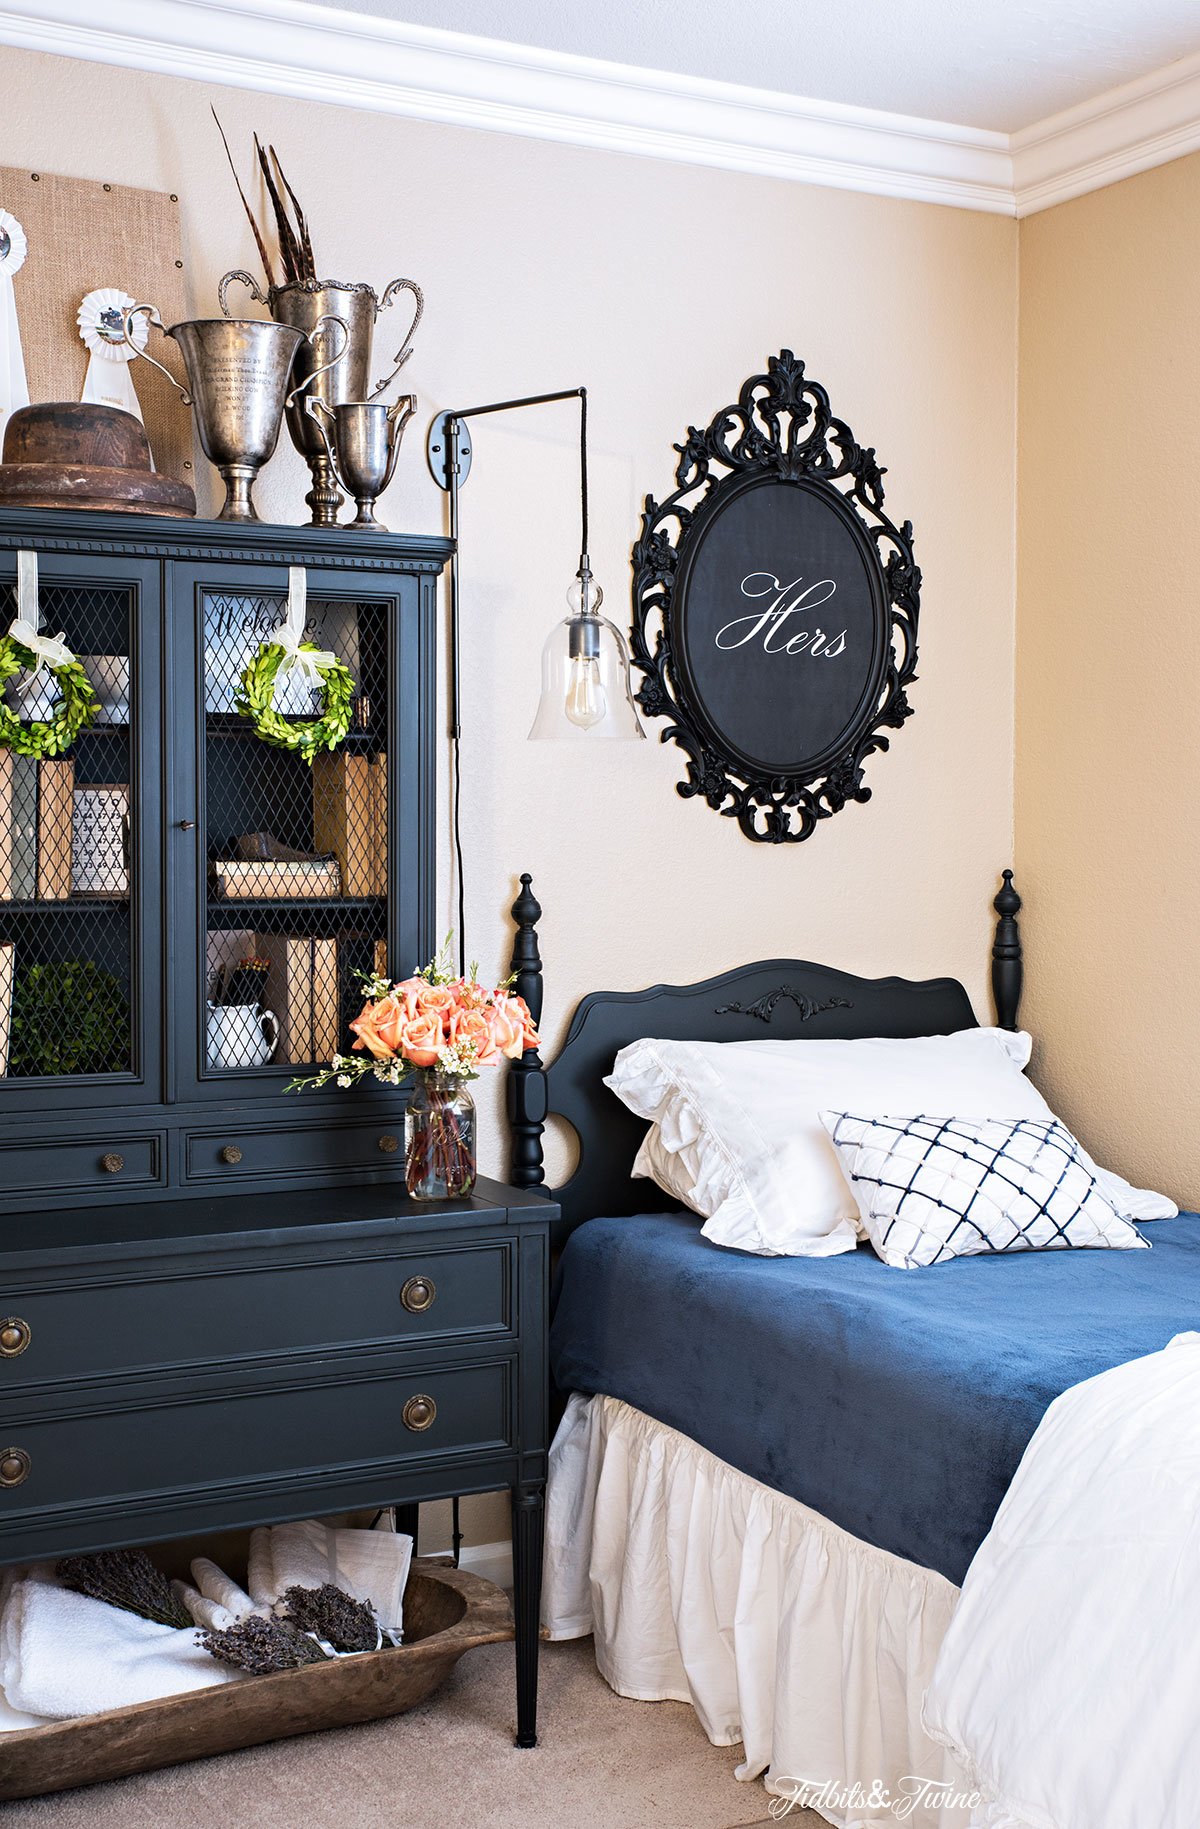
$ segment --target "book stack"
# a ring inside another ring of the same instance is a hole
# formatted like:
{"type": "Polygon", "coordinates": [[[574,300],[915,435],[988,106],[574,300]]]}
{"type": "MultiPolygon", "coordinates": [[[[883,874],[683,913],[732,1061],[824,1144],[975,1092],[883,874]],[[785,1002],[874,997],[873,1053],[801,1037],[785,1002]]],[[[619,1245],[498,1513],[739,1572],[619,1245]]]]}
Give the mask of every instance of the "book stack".
{"type": "Polygon", "coordinates": [[[263,1005],[273,1011],[281,1027],[276,1059],[290,1064],[325,1062],[342,1049],[345,1039],[341,1034],[337,939],[260,933],[255,936],[255,953],[268,963],[263,1005]]]}
{"type": "Polygon", "coordinates": [[[37,890],[38,764],[36,759],[17,755],[8,748],[0,750],[0,900],[27,901],[35,899],[37,890]]]}
{"type": "Polygon", "coordinates": [[[388,820],[387,797],[387,758],[384,752],[371,759],[369,766],[369,795],[373,868],[373,894],[386,895],[388,891],[388,820]]]}
{"type": "Polygon", "coordinates": [[[337,898],[341,893],[342,876],[337,857],[289,861],[228,859],[213,863],[214,897],[224,900],[297,900],[337,898]]]}
{"type": "Polygon", "coordinates": [[[8,748],[0,749],[0,901],[69,900],[72,886],[72,840],[75,788],[73,759],[41,760],[20,756],[8,748]]]}
{"type": "Polygon", "coordinates": [[[387,874],[386,756],[370,758],[364,753],[344,751],[317,754],[313,764],[314,844],[318,850],[331,852],[340,864],[344,895],[356,899],[386,894],[387,874]]]}

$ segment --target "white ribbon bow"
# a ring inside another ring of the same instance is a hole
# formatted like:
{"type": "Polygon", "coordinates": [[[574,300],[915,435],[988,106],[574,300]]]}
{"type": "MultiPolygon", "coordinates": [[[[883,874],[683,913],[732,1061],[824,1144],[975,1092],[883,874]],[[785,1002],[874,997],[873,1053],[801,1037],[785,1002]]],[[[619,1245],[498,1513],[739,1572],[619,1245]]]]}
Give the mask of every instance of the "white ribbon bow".
{"type": "Polygon", "coordinates": [[[307,575],[305,567],[291,567],[289,571],[289,590],[287,615],[284,623],[272,633],[271,640],[284,650],[285,657],[276,674],[276,683],[297,674],[315,691],[323,686],[320,668],[332,667],[337,657],[333,651],[315,649],[305,652],[301,651],[307,615],[307,575]]]}
{"type": "Polygon", "coordinates": [[[35,664],[29,685],[44,665],[55,668],[70,664],[77,658],[65,641],[65,632],[60,630],[57,638],[41,634],[41,613],[38,588],[38,563],[36,552],[19,551],[17,557],[17,617],[8,630],[9,637],[33,653],[35,664]]]}

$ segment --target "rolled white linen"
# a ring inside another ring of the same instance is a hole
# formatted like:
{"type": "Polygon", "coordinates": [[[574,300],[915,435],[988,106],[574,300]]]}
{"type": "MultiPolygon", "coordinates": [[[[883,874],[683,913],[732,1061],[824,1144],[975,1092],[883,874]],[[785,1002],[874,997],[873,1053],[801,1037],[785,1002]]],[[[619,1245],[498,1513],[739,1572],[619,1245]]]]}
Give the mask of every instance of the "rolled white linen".
{"type": "Polygon", "coordinates": [[[190,1565],[191,1575],[200,1596],[205,1602],[229,1615],[217,1629],[223,1629],[255,1612],[265,1617],[271,1608],[256,1605],[250,1594],[245,1591],[212,1560],[204,1557],[196,1557],[190,1565]]]}
{"type": "Polygon", "coordinates": [[[226,1630],[237,1623],[236,1616],[226,1608],[205,1598],[197,1589],[180,1579],[171,1582],[173,1592],[198,1626],[207,1630],[218,1631],[226,1630]]]}

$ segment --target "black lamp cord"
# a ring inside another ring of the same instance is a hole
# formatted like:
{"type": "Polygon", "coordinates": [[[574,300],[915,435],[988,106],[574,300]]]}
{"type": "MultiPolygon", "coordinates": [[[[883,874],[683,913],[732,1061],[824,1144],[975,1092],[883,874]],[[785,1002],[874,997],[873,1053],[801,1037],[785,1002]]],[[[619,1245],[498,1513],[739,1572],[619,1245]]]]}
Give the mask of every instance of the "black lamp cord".
{"type": "Polygon", "coordinates": [[[588,464],[587,445],[587,391],[585,387],[578,389],[580,401],[580,469],[581,491],[581,566],[588,566],[589,536],[588,464]]]}
{"type": "Polygon", "coordinates": [[[451,695],[452,794],[453,804],[452,826],[457,884],[459,974],[466,973],[465,879],[461,825],[461,733],[458,626],[458,496],[460,481],[458,458],[458,435],[462,422],[474,417],[577,398],[580,403],[581,551],[579,574],[581,580],[590,570],[588,555],[589,521],[587,444],[587,388],[578,388],[490,404],[455,412],[447,417],[448,448],[446,467],[450,482],[450,530],[455,546],[450,569],[451,609],[451,695]]]}

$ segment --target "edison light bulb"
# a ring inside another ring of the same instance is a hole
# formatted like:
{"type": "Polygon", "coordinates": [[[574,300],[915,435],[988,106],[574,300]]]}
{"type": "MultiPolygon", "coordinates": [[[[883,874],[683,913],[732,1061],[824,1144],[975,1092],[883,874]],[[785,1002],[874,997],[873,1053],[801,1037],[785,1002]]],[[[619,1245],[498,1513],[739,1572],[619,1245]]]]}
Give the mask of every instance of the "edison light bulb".
{"type": "Polygon", "coordinates": [[[599,660],[593,656],[582,654],[571,659],[569,670],[566,700],[566,715],[573,724],[586,729],[594,726],[603,720],[607,712],[607,698],[601,682],[599,660]]]}

